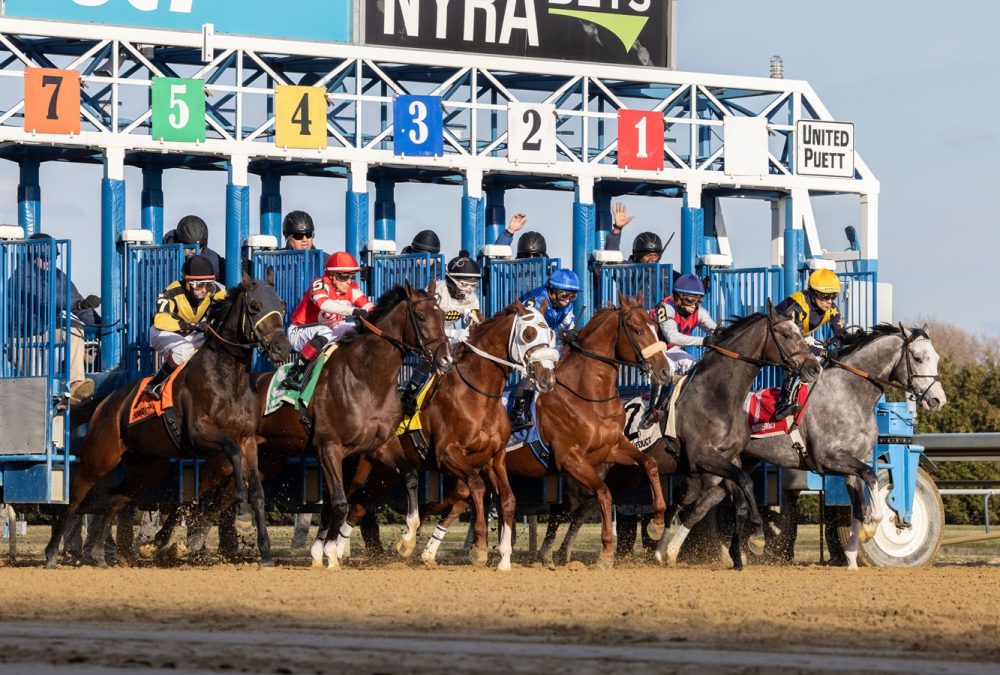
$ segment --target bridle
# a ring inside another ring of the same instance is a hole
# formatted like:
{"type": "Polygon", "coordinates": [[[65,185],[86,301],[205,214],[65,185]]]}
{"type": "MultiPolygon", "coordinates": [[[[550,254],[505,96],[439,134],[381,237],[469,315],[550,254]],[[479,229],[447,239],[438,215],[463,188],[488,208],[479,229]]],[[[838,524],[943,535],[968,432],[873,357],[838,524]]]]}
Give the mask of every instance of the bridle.
{"type": "MultiPolygon", "coordinates": [[[[896,372],[902,362],[906,362],[907,375],[905,384],[900,380],[884,379],[880,378],[867,371],[849,365],[832,357],[828,357],[827,361],[833,365],[871,382],[880,388],[883,394],[890,388],[895,388],[915,397],[917,402],[922,402],[931,388],[941,380],[938,373],[923,375],[914,373],[913,357],[909,347],[920,339],[928,339],[924,336],[910,337],[900,324],[900,335],[902,339],[901,352],[889,374],[896,372]],[[914,381],[918,379],[931,379],[930,383],[918,395],[914,381]]],[[[889,337],[888,334],[880,337],[889,337]]]]}
{"type": "Polygon", "coordinates": [[[656,354],[666,352],[667,346],[663,341],[657,341],[643,348],[638,345],[632,332],[626,322],[627,317],[633,312],[641,312],[645,318],[645,310],[639,306],[628,309],[620,308],[618,312],[619,318],[614,342],[615,346],[619,341],[623,332],[632,350],[636,361],[627,361],[598,355],[583,348],[576,339],[566,340],[566,344],[575,351],[588,358],[616,367],[626,366],[639,368],[646,376],[652,371],[652,365],[649,359],[656,354]]]}
{"type": "MultiPolygon", "coordinates": [[[[545,321],[544,317],[534,307],[529,307],[527,317],[515,312],[507,343],[506,360],[495,356],[463,340],[462,344],[473,353],[502,367],[516,371],[536,383],[536,378],[530,366],[535,363],[549,361],[552,369],[559,360],[559,352],[554,346],[554,333],[545,321]],[[536,337],[530,341],[523,339],[524,329],[533,326],[537,331],[536,337]]],[[[501,398],[503,394],[495,395],[483,391],[468,380],[460,368],[460,363],[456,361],[455,368],[461,380],[470,388],[486,398],[501,398]]]]}
{"type": "MultiPolygon", "coordinates": [[[[426,302],[437,302],[434,296],[429,295],[415,300],[408,297],[406,303],[407,319],[413,330],[418,343],[414,345],[388,334],[364,318],[358,317],[358,322],[372,333],[392,344],[404,355],[414,351],[422,360],[433,366],[434,362],[434,355],[442,342],[447,342],[447,336],[443,335],[429,342],[425,342],[421,332],[418,326],[414,308],[418,304],[426,302]]],[[[405,330],[401,333],[401,337],[405,337],[405,330]]]]}
{"type": "Polygon", "coordinates": [[[266,351],[274,337],[278,334],[284,334],[284,315],[282,311],[275,309],[264,312],[250,324],[251,320],[248,298],[251,290],[247,289],[242,294],[240,299],[242,306],[240,320],[240,333],[242,337],[250,336],[254,338],[254,342],[243,343],[230,341],[219,334],[211,323],[205,323],[206,331],[212,335],[221,342],[227,345],[243,349],[251,349],[255,348],[262,354],[266,355],[266,351]],[[273,315],[279,318],[278,326],[260,333],[260,324],[273,315]]]}
{"type": "MultiPolygon", "coordinates": [[[[708,348],[731,359],[743,361],[760,367],[767,366],[780,366],[798,377],[801,371],[801,365],[795,363],[793,357],[800,354],[801,350],[790,355],[778,339],[775,333],[775,325],[770,314],[765,314],[769,338],[774,344],[780,356],[780,361],[774,361],[752,357],[725,348],[714,344],[709,344],[708,348]]],[[[753,325],[747,325],[747,330],[753,325]]]]}

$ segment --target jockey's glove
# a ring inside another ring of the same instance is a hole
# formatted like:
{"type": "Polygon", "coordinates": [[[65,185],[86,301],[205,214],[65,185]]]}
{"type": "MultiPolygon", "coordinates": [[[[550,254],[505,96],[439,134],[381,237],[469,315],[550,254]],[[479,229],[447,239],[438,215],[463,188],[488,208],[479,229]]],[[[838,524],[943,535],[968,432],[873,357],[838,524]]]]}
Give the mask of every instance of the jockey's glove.
{"type": "Polygon", "coordinates": [[[353,316],[360,319],[366,319],[369,317],[369,313],[366,309],[362,308],[357,308],[353,310],[352,315],[353,316]]]}
{"type": "Polygon", "coordinates": [[[561,341],[565,343],[572,343],[577,341],[579,337],[579,329],[572,328],[574,329],[562,329],[559,333],[561,341]]]}
{"type": "Polygon", "coordinates": [[[702,347],[710,347],[713,345],[717,344],[718,338],[714,333],[704,336],[702,340],[702,347]]]}
{"type": "Polygon", "coordinates": [[[183,320],[179,320],[179,324],[182,332],[186,333],[197,332],[203,333],[207,332],[208,324],[204,322],[196,323],[191,323],[183,320]]]}
{"type": "Polygon", "coordinates": [[[101,298],[95,295],[88,295],[86,298],[78,302],[74,308],[75,310],[80,311],[88,309],[94,309],[99,307],[101,303],[101,298]]]}

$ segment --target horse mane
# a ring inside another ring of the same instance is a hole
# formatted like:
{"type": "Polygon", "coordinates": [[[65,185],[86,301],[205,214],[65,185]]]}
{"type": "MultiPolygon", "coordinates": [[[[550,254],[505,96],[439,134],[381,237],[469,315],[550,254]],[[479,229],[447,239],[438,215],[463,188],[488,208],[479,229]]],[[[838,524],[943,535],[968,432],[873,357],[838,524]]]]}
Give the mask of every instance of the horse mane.
{"type": "MultiPolygon", "coordinates": [[[[395,285],[383,293],[378,299],[375,304],[375,308],[371,311],[367,319],[370,323],[375,324],[387,315],[399,304],[408,298],[406,290],[403,286],[395,285]]],[[[339,342],[343,345],[353,341],[365,335],[370,334],[359,322],[357,332],[345,335],[339,342]]]]}
{"type": "Polygon", "coordinates": [[[213,302],[208,311],[206,318],[213,327],[219,328],[221,324],[229,313],[235,301],[245,290],[241,284],[232,288],[227,289],[226,296],[224,299],[217,302],[213,302]]]}
{"type": "Polygon", "coordinates": [[[580,336],[583,337],[589,334],[592,325],[596,325],[595,320],[604,315],[619,312],[619,307],[612,305],[608,305],[597,310],[581,331],[580,336]]]}
{"type": "MultiPolygon", "coordinates": [[[[902,329],[897,325],[886,323],[880,323],[868,331],[859,331],[847,334],[840,338],[840,346],[837,350],[837,358],[849,356],[880,337],[892,335],[902,335],[902,329]]],[[[921,338],[929,338],[928,333],[922,328],[911,328],[908,334],[912,339],[921,338]]]]}
{"type": "Polygon", "coordinates": [[[758,312],[742,317],[735,317],[727,322],[718,329],[716,336],[718,341],[723,341],[733,336],[754,321],[759,319],[765,315],[762,313],[758,312]]]}

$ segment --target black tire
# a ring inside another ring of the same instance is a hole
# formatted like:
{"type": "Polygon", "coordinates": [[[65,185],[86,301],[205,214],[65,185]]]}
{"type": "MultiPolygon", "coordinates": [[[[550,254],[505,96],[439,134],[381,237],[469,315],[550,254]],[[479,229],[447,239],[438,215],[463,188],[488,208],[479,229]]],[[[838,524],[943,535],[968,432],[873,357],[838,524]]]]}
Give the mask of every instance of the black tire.
{"type": "MultiPolygon", "coordinates": [[[[921,567],[933,564],[941,547],[945,522],[944,508],[940,494],[932,478],[922,469],[918,469],[910,528],[900,529],[895,528],[895,513],[887,507],[885,516],[874,537],[868,541],[859,544],[858,562],[862,565],[877,567],[921,567]]],[[[891,485],[887,471],[880,471],[879,476],[879,493],[883,503],[891,485]]],[[[850,533],[850,526],[839,528],[840,540],[846,546],[850,533]]]]}

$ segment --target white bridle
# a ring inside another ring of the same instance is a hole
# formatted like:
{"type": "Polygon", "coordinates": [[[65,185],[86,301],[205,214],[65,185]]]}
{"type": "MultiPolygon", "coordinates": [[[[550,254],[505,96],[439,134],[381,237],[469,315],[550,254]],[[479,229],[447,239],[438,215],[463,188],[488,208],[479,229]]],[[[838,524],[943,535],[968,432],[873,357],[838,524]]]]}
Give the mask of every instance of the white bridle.
{"type": "Polygon", "coordinates": [[[535,307],[526,307],[527,315],[515,314],[508,342],[508,354],[514,362],[497,357],[482,350],[465,340],[461,341],[466,347],[481,357],[517,371],[523,375],[530,376],[530,366],[535,363],[540,363],[546,368],[553,369],[561,356],[555,345],[555,332],[549,327],[542,314],[535,307]],[[536,336],[529,340],[526,336],[528,327],[535,330],[536,336]]]}

